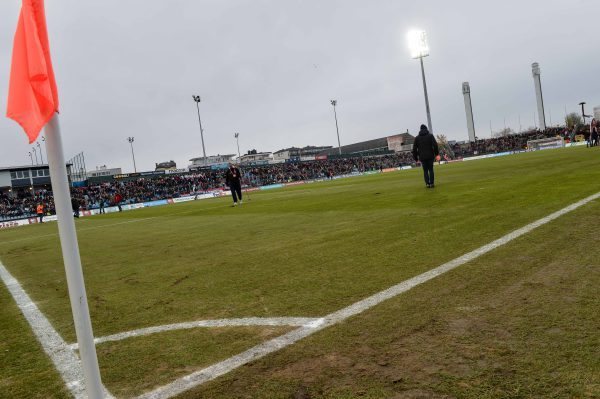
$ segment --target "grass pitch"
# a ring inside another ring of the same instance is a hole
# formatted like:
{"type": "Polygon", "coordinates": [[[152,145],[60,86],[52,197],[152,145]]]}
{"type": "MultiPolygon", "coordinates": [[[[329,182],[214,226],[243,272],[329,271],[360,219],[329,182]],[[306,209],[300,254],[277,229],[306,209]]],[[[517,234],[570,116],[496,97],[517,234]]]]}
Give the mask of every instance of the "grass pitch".
{"type": "MultiPolygon", "coordinates": [[[[436,189],[425,189],[420,170],[365,176],[251,194],[242,207],[230,208],[230,200],[223,198],[86,218],[76,221],[94,331],[97,337],[145,327],[196,320],[242,317],[320,317],[455,258],[600,190],[600,150],[575,147],[436,167],[436,189]]],[[[596,201],[474,261],[349,320],[186,393],[179,397],[251,398],[456,397],[460,398],[595,397],[600,394],[600,375],[598,237],[600,203],[596,201]]],[[[223,359],[284,332],[286,328],[233,327],[176,331],[97,345],[104,384],[119,397],[134,396],[223,359]]],[[[55,222],[0,231],[0,258],[68,343],[75,340],[55,222]]],[[[60,379],[41,350],[4,286],[0,288],[0,397],[69,397],[60,379]]]]}

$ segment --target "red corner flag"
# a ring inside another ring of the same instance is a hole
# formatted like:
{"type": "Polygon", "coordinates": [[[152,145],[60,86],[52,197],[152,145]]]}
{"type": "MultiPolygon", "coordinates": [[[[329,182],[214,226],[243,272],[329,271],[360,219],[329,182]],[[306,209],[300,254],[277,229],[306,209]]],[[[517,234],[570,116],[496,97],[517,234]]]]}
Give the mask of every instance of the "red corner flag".
{"type": "Polygon", "coordinates": [[[44,8],[44,0],[22,0],[22,7],[14,40],[7,110],[7,117],[14,120],[22,126],[29,138],[29,142],[33,143],[37,138],[41,130],[58,110],[59,104],[56,84],[50,56],[44,8]]]}

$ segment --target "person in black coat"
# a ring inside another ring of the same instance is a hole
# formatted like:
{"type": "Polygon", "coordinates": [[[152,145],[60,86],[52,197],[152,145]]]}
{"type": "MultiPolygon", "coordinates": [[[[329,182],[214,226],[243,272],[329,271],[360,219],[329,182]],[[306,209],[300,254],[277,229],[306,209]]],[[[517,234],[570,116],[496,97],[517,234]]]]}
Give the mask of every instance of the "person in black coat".
{"type": "Polygon", "coordinates": [[[238,197],[240,205],[242,202],[241,177],[240,170],[232,164],[230,164],[225,176],[226,180],[226,183],[229,187],[231,191],[234,203],[234,206],[238,205],[238,197]]]}
{"type": "Polygon", "coordinates": [[[79,210],[80,204],[78,200],[76,198],[72,197],[71,199],[71,203],[74,217],[79,218],[79,210]]]}
{"type": "Polygon", "coordinates": [[[414,159],[418,162],[420,161],[424,172],[424,177],[427,188],[434,188],[434,172],[433,168],[434,162],[439,155],[438,145],[433,134],[430,133],[425,125],[421,125],[418,136],[415,138],[412,151],[414,159]]]}

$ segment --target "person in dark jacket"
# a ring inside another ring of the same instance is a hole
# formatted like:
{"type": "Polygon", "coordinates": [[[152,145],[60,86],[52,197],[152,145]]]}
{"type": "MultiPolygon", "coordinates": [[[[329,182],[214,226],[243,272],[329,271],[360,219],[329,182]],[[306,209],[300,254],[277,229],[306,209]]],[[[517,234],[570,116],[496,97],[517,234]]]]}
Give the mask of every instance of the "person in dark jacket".
{"type": "Polygon", "coordinates": [[[72,197],[71,199],[71,203],[73,212],[73,216],[76,218],[79,218],[79,209],[80,205],[78,200],[76,198],[72,197]]]}
{"type": "Polygon", "coordinates": [[[227,185],[230,189],[232,194],[234,204],[232,205],[237,206],[238,204],[238,197],[239,199],[239,203],[242,204],[241,176],[240,170],[232,164],[230,164],[225,176],[227,185]]]}
{"type": "Polygon", "coordinates": [[[430,133],[425,125],[421,125],[418,136],[415,138],[412,151],[414,159],[418,162],[420,161],[424,172],[424,177],[427,188],[434,188],[434,172],[433,168],[434,162],[439,156],[438,145],[433,134],[430,133]]]}

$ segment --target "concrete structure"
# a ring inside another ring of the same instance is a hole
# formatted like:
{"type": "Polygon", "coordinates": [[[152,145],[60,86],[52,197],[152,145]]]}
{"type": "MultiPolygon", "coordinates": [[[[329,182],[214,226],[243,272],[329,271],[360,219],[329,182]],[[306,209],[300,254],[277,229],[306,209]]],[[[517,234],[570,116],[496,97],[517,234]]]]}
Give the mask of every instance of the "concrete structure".
{"type": "Polygon", "coordinates": [[[542,90],[541,81],[541,73],[540,68],[538,62],[532,64],[532,74],[533,76],[536,95],[537,107],[539,123],[539,130],[546,130],[545,114],[544,107],[542,90]]]}
{"type": "Polygon", "coordinates": [[[465,109],[467,124],[469,141],[473,142],[476,141],[473,113],[472,106],[469,82],[463,82],[462,86],[462,90],[464,98],[465,109]]]}
{"type": "Polygon", "coordinates": [[[600,106],[595,106],[593,110],[594,118],[599,121],[600,121],[600,106]]]}

